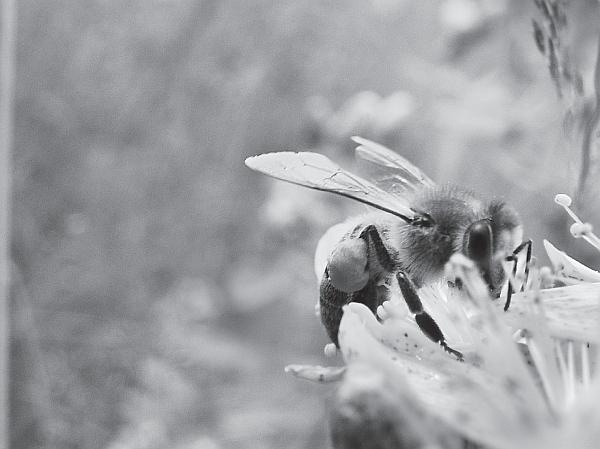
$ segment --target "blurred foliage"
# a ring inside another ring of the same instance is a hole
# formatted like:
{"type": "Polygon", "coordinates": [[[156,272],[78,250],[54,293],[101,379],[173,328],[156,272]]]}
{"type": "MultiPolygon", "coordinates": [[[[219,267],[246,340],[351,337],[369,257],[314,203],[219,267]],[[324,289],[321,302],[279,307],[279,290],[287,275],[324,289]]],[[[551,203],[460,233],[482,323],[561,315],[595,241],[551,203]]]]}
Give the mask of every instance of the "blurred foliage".
{"type": "MultiPolygon", "coordinates": [[[[312,252],[320,233],[358,207],[331,197],[263,179],[242,166],[245,156],[262,152],[311,147],[351,165],[351,135],[360,134],[396,148],[440,182],[455,181],[488,195],[500,195],[515,204],[538,248],[544,236],[576,253],[581,249],[567,246],[565,215],[551,205],[554,193],[573,189],[579,150],[564,140],[560,124],[563,110],[532,37],[533,4],[517,0],[365,1],[326,2],[211,0],[105,0],[40,2],[25,0],[19,4],[18,69],[13,224],[12,446],[16,448],[204,449],[233,448],[326,448],[325,402],[330,390],[287,378],[282,367],[289,362],[331,363],[320,356],[327,337],[312,313],[317,291],[312,271],[312,252]]],[[[576,26],[574,54],[585,77],[590,75],[589,47],[594,41],[595,2],[572,4],[569,18],[576,26]]]]}

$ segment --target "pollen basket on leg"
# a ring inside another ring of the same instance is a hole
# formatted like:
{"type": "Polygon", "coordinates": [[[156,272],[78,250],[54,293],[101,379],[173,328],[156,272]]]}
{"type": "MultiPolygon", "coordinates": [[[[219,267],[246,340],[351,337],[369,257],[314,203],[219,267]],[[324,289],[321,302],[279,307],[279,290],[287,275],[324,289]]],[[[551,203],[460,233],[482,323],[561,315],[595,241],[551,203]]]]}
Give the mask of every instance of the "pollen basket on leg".
{"type": "Polygon", "coordinates": [[[367,243],[362,239],[348,239],[339,243],[332,252],[328,261],[328,271],[331,281],[336,288],[344,292],[349,293],[357,291],[363,288],[369,279],[369,273],[367,269],[368,256],[367,255],[367,243]]]}

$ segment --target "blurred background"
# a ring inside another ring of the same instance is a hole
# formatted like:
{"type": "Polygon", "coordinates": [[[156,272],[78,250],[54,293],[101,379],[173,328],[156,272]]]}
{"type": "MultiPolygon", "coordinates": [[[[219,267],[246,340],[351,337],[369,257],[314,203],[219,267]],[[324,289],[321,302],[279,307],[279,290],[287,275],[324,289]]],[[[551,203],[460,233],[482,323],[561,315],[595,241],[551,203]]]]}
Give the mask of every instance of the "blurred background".
{"type": "MultiPolygon", "coordinates": [[[[565,134],[563,125],[570,98],[559,99],[545,59],[535,46],[531,19],[540,15],[532,0],[361,0],[299,2],[295,0],[61,0],[50,2],[18,1],[17,67],[12,219],[11,362],[11,448],[122,449],[328,448],[327,404],[334,388],[294,379],[282,371],[288,363],[341,364],[322,355],[327,338],[313,310],[318,294],[313,268],[313,250],[327,227],[364,208],[328,195],[273,181],[244,167],[246,156],[269,151],[313,149],[352,169],[352,135],[361,135],[396,149],[439,182],[455,182],[487,195],[505,198],[519,210],[541,261],[543,237],[597,268],[580,243],[569,239],[567,217],[552,203],[555,193],[575,191],[581,147],[565,134]]],[[[565,41],[589,88],[595,61],[599,4],[590,0],[569,3],[565,41]]],[[[593,196],[579,208],[583,216],[600,225],[593,196]]]]}

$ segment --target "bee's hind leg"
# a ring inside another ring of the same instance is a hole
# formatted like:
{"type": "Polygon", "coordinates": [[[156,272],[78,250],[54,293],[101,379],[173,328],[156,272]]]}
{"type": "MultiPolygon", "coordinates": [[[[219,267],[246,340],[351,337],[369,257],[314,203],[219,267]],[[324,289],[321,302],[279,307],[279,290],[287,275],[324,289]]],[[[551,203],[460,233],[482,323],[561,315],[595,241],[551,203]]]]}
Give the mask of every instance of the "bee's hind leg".
{"type": "Polygon", "coordinates": [[[371,224],[369,225],[360,233],[359,238],[364,239],[368,246],[373,248],[378,262],[383,269],[391,273],[394,271],[395,267],[394,261],[389,251],[384,244],[382,239],[376,226],[371,224]]]}
{"type": "MultiPolygon", "coordinates": [[[[512,254],[505,258],[508,262],[512,261],[513,263],[512,271],[511,275],[513,279],[516,276],[518,260],[518,255],[522,252],[524,248],[527,248],[526,252],[526,256],[524,272],[524,281],[520,291],[524,291],[529,275],[529,265],[531,261],[532,251],[532,240],[530,239],[524,242],[523,242],[514,250],[512,254]]],[[[507,311],[509,309],[513,292],[513,288],[512,284],[509,279],[507,291],[507,296],[504,307],[504,311],[507,311]]]]}
{"type": "Polygon", "coordinates": [[[449,347],[446,342],[442,331],[432,317],[424,309],[415,285],[412,281],[403,271],[398,271],[396,276],[400,289],[410,311],[414,316],[417,324],[421,330],[428,338],[442,346],[445,351],[455,356],[459,361],[463,361],[463,357],[462,353],[449,347]]]}

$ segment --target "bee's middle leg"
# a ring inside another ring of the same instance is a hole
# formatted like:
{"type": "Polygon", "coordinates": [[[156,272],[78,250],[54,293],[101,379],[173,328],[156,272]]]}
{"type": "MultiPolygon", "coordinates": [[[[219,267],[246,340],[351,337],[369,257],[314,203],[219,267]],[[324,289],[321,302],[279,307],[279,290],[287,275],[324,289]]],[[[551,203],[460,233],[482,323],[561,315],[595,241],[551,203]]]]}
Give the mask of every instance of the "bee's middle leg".
{"type": "MultiPolygon", "coordinates": [[[[463,361],[463,354],[455,350],[448,346],[442,331],[432,317],[424,309],[415,285],[413,281],[402,271],[396,271],[396,278],[400,287],[403,296],[421,331],[429,338],[433,341],[440,344],[447,352],[455,356],[459,360],[463,361]]],[[[391,255],[385,246],[377,229],[374,225],[368,225],[361,233],[359,237],[365,239],[367,244],[371,243],[374,249],[377,260],[383,269],[391,273],[398,270],[391,255]]]]}
{"type": "Polygon", "coordinates": [[[430,339],[443,347],[445,351],[455,356],[459,361],[463,361],[463,357],[462,353],[448,346],[442,331],[432,317],[424,309],[415,285],[411,279],[402,271],[398,271],[396,276],[399,286],[410,312],[414,315],[416,323],[424,334],[430,339]]]}

